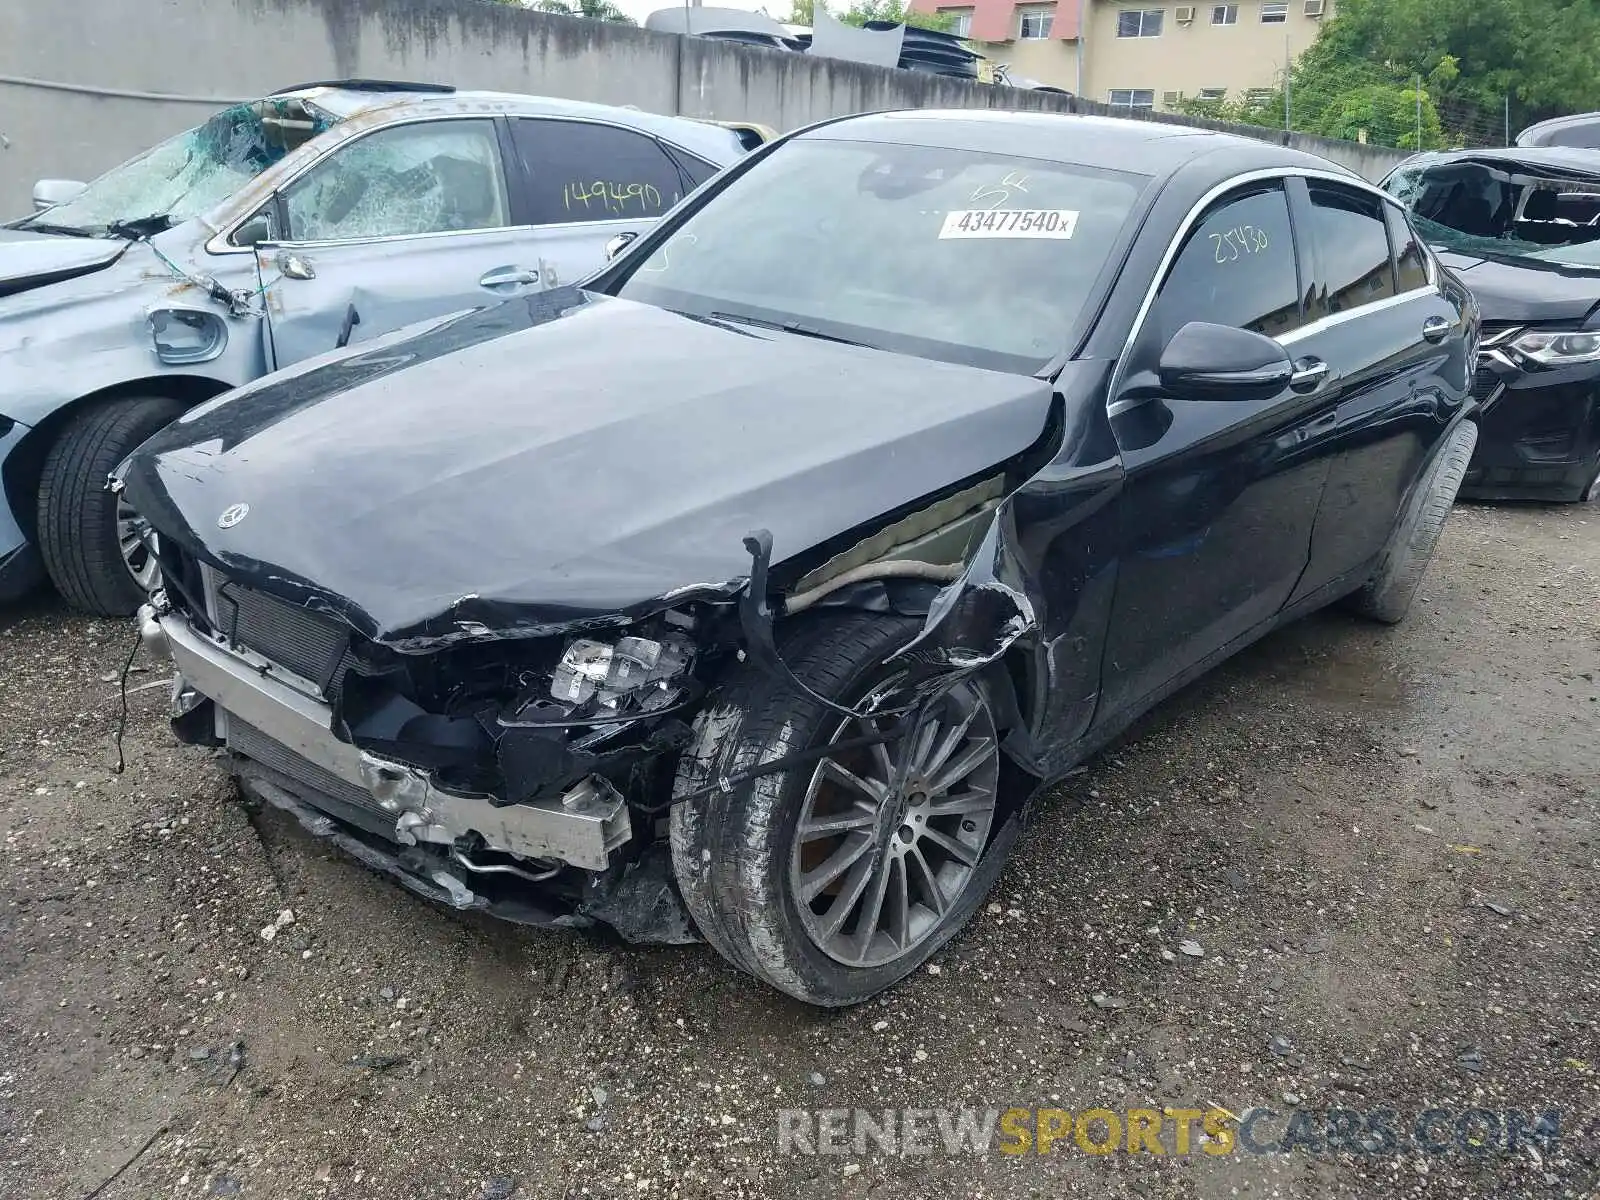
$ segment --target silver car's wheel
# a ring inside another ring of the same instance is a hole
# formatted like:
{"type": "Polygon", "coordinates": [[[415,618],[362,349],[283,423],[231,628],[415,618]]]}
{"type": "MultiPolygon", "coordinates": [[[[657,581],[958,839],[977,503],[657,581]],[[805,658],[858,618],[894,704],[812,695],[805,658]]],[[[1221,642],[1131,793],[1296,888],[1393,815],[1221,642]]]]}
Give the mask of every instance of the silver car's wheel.
{"type": "Polygon", "coordinates": [[[119,547],[123,561],[134,581],[143,592],[149,592],[155,587],[160,576],[159,561],[155,552],[158,547],[157,536],[144,518],[138,515],[120,494],[117,498],[116,516],[119,547]]]}
{"type": "Polygon", "coordinates": [[[157,396],[130,396],[88,403],[78,408],[60,430],[43,463],[37,498],[38,545],[52,581],[66,602],[86,613],[103,616],[131,615],[145,599],[148,586],[157,579],[157,560],[138,539],[143,524],[123,500],[107,488],[108,475],[146,440],[183,412],[184,404],[177,399],[157,396]]]}
{"type": "MultiPolygon", "coordinates": [[[[969,885],[994,821],[999,768],[998,743],[992,711],[979,688],[968,682],[947,697],[914,737],[881,745],[846,759],[826,759],[812,773],[790,851],[789,883],[802,926],[814,943],[834,960],[852,966],[881,966],[911,953],[936,930],[969,885]]],[[[843,721],[834,731],[831,743],[878,733],[871,722],[843,721]]]]}

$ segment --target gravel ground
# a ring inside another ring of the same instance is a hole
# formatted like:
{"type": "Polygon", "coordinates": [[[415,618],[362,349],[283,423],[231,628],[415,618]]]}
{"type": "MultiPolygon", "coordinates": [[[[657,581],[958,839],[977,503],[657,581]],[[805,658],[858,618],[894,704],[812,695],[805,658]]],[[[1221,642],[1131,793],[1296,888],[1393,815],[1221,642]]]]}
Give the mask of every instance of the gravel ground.
{"type": "Polygon", "coordinates": [[[0,1187],[4,1197],[551,1197],[617,1195],[855,1197],[1600,1196],[1600,840],[1600,510],[1461,507],[1410,619],[1395,632],[1324,614],[1279,633],[1171,701],[1044,802],[985,912],[923,972],[887,997],[843,1014],[813,1011],[752,984],[702,947],[639,950],[576,934],[513,929],[439,910],[324,849],[274,813],[247,815],[209,756],[171,743],[158,671],[135,674],[123,775],[114,775],[115,688],[130,631],[42,604],[0,615],[0,1187]],[[1066,1142],[1049,1155],[780,1156],[778,1109],[1007,1106],[1274,1108],[1278,1138],[1291,1111],[1396,1109],[1402,1127],[1426,1108],[1559,1110],[1561,1140],[1505,1153],[1372,1154],[1305,1148],[1275,1155],[1087,1155],[1066,1142]]]}

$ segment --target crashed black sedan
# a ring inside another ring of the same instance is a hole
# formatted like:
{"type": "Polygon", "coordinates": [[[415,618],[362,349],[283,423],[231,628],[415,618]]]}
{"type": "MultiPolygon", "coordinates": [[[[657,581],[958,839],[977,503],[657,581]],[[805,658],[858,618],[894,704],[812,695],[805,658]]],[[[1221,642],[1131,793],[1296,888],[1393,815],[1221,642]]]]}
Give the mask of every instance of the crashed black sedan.
{"type": "Polygon", "coordinates": [[[1381,185],[1411,208],[1415,226],[1478,300],[1484,332],[1476,388],[1481,405],[1479,442],[1461,494],[1476,498],[1569,502],[1600,498],[1600,152],[1560,145],[1421,154],[1398,167],[1381,185]]]}
{"type": "Polygon", "coordinates": [[[1399,621],[1414,594],[1473,447],[1471,373],[1477,318],[1468,295],[1419,242],[1397,202],[1322,160],[1250,140],[1155,124],[1033,114],[916,112],[845,118],[780,140],[715,178],[581,287],[515,300],[307,363],[188,413],[125,462],[114,484],[157,531],[164,583],[142,614],[146,636],[175,657],[174,725],[183,740],[224,747],[245,788],[427,897],[528,922],[608,925],[636,941],[706,940],[741,969],[813,1004],[853,1004],[904,977],[964,925],[996,877],[1036,794],[1165,695],[1277,625],[1338,600],[1379,621],[1399,621]]]}

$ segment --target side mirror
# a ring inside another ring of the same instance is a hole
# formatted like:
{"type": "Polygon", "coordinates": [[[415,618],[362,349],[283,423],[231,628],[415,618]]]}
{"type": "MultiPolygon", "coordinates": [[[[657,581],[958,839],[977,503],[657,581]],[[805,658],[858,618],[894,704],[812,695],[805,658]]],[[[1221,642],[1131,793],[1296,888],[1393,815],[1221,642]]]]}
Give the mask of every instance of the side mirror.
{"type": "Polygon", "coordinates": [[[88,186],[82,181],[59,179],[39,180],[34,187],[32,197],[35,211],[41,211],[76,199],[88,186]]]}
{"type": "Polygon", "coordinates": [[[605,260],[609,261],[613,259],[638,237],[639,233],[630,231],[618,234],[606,243],[604,249],[605,260]]]}
{"type": "Polygon", "coordinates": [[[1212,401],[1248,401],[1268,398],[1290,386],[1294,371],[1290,356],[1278,342],[1264,335],[1234,327],[1192,321],[1179,329],[1163,350],[1157,369],[1162,389],[1177,398],[1212,401]]]}

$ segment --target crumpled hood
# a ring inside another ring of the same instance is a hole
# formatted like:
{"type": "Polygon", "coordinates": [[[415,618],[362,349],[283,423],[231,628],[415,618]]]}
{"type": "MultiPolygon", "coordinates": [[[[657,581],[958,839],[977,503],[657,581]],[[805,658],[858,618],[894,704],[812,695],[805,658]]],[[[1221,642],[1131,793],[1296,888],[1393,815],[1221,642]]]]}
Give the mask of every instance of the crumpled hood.
{"type": "Polygon", "coordinates": [[[343,357],[294,376],[269,380],[192,412],[140,448],[123,472],[129,498],[163,536],[176,538],[243,582],[341,615],[363,633],[406,650],[461,637],[526,634],[648,611],[667,595],[726,594],[750,571],[742,540],[753,528],[770,529],[780,561],[1002,462],[1034,444],[1046,426],[1053,389],[1047,382],[777,333],[738,330],[634,303],[563,289],[458,317],[415,337],[343,357]]]}
{"type": "Polygon", "coordinates": [[[0,229],[0,294],[16,289],[18,284],[55,282],[100,269],[116,261],[130,245],[125,241],[39,233],[24,229],[0,229]]]}
{"type": "Polygon", "coordinates": [[[1568,268],[1524,260],[1514,263],[1443,250],[1438,253],[1439,260],[1454,271],[1477,298],[1486,322],[1533,323],[1582,320],[1600,301],[1600,272],[1568,268]]]}

